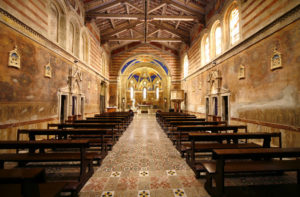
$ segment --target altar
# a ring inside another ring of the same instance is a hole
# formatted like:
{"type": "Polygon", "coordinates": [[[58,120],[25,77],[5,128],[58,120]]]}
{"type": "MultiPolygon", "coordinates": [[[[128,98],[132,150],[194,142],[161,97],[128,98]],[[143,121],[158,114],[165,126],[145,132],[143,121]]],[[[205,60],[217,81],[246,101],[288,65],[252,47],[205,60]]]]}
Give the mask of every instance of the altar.
{"type": "Polygon", "coordinates": [[[154,113],[153,110],[153,105],[138,105],[137,108],[138,106],[138,111],[137,109],[138,114],[143,113],[147,113],[151,114],[154,113]]]}

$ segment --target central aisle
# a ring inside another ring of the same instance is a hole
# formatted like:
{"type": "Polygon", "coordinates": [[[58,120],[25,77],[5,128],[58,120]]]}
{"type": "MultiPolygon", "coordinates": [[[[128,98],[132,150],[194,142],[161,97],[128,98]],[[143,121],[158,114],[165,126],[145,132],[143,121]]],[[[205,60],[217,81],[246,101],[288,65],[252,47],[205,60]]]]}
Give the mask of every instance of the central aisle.
{"type": "Polygon", "coordinates": [[[209,196],[203,187],[204,179],[196,180],[193,172],[188,166],[162,130],[156,121],[155,115],[141,114],[135,116],[134,119],[112,150],[108,155],[94,174],[84,187],[80,193],[81,197],[103,196],[134,197],[138,196],[157,197],[172,197],[176,196],[199,197],[204,197],[209,196]]]}

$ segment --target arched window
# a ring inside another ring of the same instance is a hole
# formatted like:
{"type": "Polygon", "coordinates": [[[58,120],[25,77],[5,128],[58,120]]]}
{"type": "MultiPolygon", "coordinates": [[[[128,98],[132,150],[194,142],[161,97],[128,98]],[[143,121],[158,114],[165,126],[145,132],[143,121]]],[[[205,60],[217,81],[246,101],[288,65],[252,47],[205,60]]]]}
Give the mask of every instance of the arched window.
{"type": "Polygon", "coordinates": [[[68,44],[68,48],[70,52],[74,53],[74,47],[75,31],[74,26],[71,22],[69,25],[69,33],[68,37],[69,41],[68,44]]]}
{"type": "Polygon", "coordinates": [[[187,53],[184,57],[184,78],[188,76],[189,63],[187,53]]]}
{"type": "Polygon", "coordinates": [[[106,55],[103,51],[101,54],[102,60],[102,75],[105,75],[106,70],[106,66],[107,62],[106,55]]]}
{"type": "Polygon", "coordinates": [[[134,98],[134,91],[133,87],[130,87],[130,97],[132,101],[134,98]]]}
{"type": "Polygon", "coordinates": [[[159,97],[159,87],[156,87],[156,98],[158,101],[159,97]]]}
{"type": "Polygon", "coordinates": [[[83,34],[81,40],[82,40],[81,47],[81,52],[82,60],[86,62],[88,62],[88,42],[86,34],[83,34]]]}
{"type": "Polygon", "coordinates": [[[147,97],[147,90],[145,86],[143,89],[143,99],[146,99],[147,97]]]}
{"type": "Polygon", "coordinates": [[[239,12],[237,8],[234,8],[231,12],[229,18],[229,23],[230,39],[230,43],[233,44],[237,42],[238,41],[240,37],[239,32],[239,12]]]}
{"type": "Polygon", "coordinates": [[[209,41],[209,37],[207,36],[206,35],[204,49],[205,59],[205,63],[208,63],[210,60],[210,50],[209,41]]]}
{"type": "Polygon", "coordinates": [[[221,53],[221,42],[222,34],[220,25],[218,25],[215,30],[215,53],[216,55],[220,55],[221,53]]]}
{"type": "Polygon", "coordinates": [[[50,5],[49,22],[49,36],[52,41],[57,42],[58,42],[58,37],[59,21],[59,13],[57,8],[52,2],[50,5]]]}

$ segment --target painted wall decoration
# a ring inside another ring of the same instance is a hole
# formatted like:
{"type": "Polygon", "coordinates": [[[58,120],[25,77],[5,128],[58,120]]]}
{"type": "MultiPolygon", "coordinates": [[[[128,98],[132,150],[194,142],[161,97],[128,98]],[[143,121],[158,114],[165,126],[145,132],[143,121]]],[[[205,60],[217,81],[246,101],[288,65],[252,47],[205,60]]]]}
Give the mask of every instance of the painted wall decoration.
{"type": "Polygon", "coordinates": [[[271,58],[271,70],[278,69],[276,68],[280,68],[282,67],[281,54],[275,47],[273,53],[273,54],[271,58]]]}
{"type": "Polygon", "coordinates": [[[52,76],[52,69],[50,63],[46,64],[48,65],[45,65],[45,75],[44,73],[45,77],[51,78],[52,76]]]}
{"type": "Polygon", "coordinates": [[[240,65],[238,73],[238,79],[244,79],[245,77],[245,66],[244,65],[240,65]]]}
{"type": "Polygon", "coordinates": [[[157,66],[161,67],[166,73],[168,76],[169,71],[166,65],[159,60],[154,58],[153,56],[147,55],[141,55],[137,57],[135,57],[135,58],[128,61],[124,64],[121,70],[121,74],[123,74],[126,69],[130,66],[132,66],[138,63],[144,62],[145,63],[150,63],[157,66]]]}
{"type": "Polygon", "coordinates": [[[19,53],[18,54],[18,49],[16,45],[14,50],[13,48],[13,50],[9,52],[9,55],[8,66],[15,67],[20,69],[20,65],[21,57],[19,53]]]}

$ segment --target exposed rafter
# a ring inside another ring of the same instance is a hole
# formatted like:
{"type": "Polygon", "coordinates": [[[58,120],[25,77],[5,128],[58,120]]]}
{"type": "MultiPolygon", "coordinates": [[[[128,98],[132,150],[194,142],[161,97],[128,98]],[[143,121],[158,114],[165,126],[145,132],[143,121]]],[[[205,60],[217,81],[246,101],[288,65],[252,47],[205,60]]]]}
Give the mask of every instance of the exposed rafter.
{"type": "Polygon", "coordinates": [[[203,9],[200,10],[199,8],[197,11],[187,7],[188,6],[182,5],[178,3],[173,0],[162,0],[163,2],[173,6],[180,10],[185,11],[183,12],[187,12],[191,14],[198,15],[203,15],[205,12],[205,10],[203,9]]]}
{"type": "Polygon", "coordinates": [[[188,37],[187,37],[189,34],[189,32],[184,32],[180,30],[176,30],[175,28],[170,25],[166,24],[160,24],[154,21],[152,21],[151,24],[155,25],[156,28],[170,32],[170,33],[175,35],[181,37],[183,40],[188,41],[188,37]]]}
{"type": "MultiPolygon", "coordinates": [[[[145,16],[141,14],[106,14],[94,13],[92,14],[87,14],[87,16],[91,17],[95,17],[98,19],[108,19],[129,20],[144,20],[144,18],[145,16]]],[[[194,16],[186,16],[168,15],[148,15],[147,18],[149,20],[161,20],[180,21],[194,21],[198,20],[198,17],[194,16]]]]}
{"type": "Polygon", "coordinates": [[[142,13],[144,13],[144,10],[141,9],[128,2],[124,2],[125,4],[129,6],[142,13]]]}
{"type": "Polygon", "coordinates": [[[141,0],[137,1],[117,0],[91,0],[87,1],[83,1],[87,11],[85,15],[89,20],[94,19],[100,31],[101,39],[105,42],[113,49],[132,43],[151,43],[160,47],[162,46],[170,48],[173,50],[179,50],[182,42],[189,44],[190,38],[190,32],[195,24],[204,23],[204,18],[205,8],[209,2],[208,0],[141,0]]]}
{"type": "Polygon", "coordinates": [[[103,10],[107,11],[107,10],[117,6],[121,4],[124,0],[114,0],[114,1],[104,4],[98,5],[100,6],[95,7],[92,9],[88,10],[87,14],[92,13],[98,12],[103,10]]]}
{"type": "Polygon", "coordinates": [[[154,8],[148,11],[148,15],[149,14],[167,5],[166,3],[163,3],[154,8]]]}
{"type": "Polygon", "coordinates": [[[144,23],[141,21],[137,21],[137,22],[125,25],[124,27],[124,25],[117,27],[113,30],[114,31],[108,30],[104,32],[102,32],[102,37],[112,36],[118,33],[120,33],[126,30],[136,27],[138,25],[144,23]]]}
{"type": "MultiPolygon", "coordinates": [[[[147,41],[150,42],[180,42],[184,41],[182,39],[174,38],[155,38],[147,37],[147,41]]],[[[103,39],[103,41],[144,41],[144,38],[143,37],[135,38],[120,38],[111,37],[103,39]]]]}

